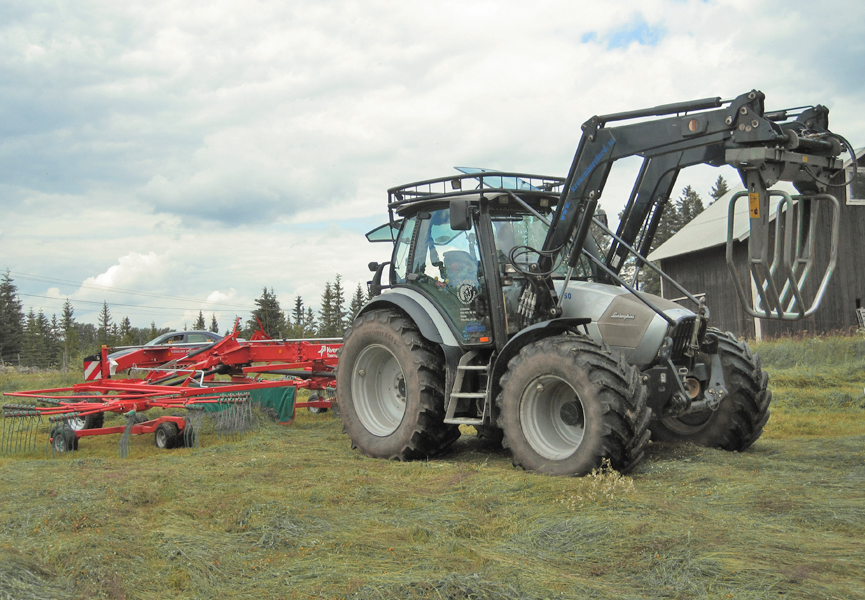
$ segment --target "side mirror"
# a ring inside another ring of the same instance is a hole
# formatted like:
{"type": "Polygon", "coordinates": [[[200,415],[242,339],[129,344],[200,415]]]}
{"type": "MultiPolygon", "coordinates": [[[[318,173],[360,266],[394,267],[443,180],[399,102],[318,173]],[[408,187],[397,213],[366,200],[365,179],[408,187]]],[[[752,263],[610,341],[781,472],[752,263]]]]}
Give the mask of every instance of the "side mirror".
{"type": "Polygon", "coordinates": [[[472,222],[471,221],[470,203],[465,200],[451,200],[449,205],[450,225],[451,229],[455,231],[466,231],[471,229],[472,222]]]}
{"type": "Polygon", "coordinates": [[[368,291],[371,296],[378,296],[385,287],[391,287],[388,285],[383,285],[381,281],[384,269],[392,263],[389,261],[382,263],[369,263],[370,271],[375,264],[373,279],[367,282],[368,291]]]}

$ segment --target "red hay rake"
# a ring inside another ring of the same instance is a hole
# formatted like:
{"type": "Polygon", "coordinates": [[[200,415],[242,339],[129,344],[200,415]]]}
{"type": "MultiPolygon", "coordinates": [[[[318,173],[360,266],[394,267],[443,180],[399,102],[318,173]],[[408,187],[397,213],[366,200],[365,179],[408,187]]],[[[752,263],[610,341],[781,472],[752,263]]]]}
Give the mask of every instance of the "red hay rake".
{"type": "Polygon", "coordinates": [[[0,453],[36,450],[36,431],[49,420],[49,447],[52,453],[75,452],[80,438],[95,435],[121,434],[120,455],[127,456],[130,435],[153,434],[159,448],[197,447],[205,413],[213,416],[217,432],[223,436],[240,436],[252,426],[251,406],[259,391],[290,388],[292,401],[298,389],[310,389],[310,399],[305,402],[295,402],[289,415],[279,414],[281,424],[288,425],[294,420],[294,407],[307,408],[314,412],[323,412],[333,407],[336,394],[334,370],[341,339],[331,338],[312,340],[275,340],[258,331],[249,340],[238,340],[236,327],[231,334],[212,344],[192,348],[176,345],[123,348],[109,356],[109,348],[103,347],[100,354],[85,359],[85,382],[70,387],[5,393],[20,403],[3,405],[0,429],[0,453]],[[151,409],[184,409],[187,416],[165,416],[149,419],[140,413],[151,409]],[[103,427],[105,412],[126,415],[126,426],[103,427]],[[139,377],[116,378],[116,374],[125,372],[139,377]]]}

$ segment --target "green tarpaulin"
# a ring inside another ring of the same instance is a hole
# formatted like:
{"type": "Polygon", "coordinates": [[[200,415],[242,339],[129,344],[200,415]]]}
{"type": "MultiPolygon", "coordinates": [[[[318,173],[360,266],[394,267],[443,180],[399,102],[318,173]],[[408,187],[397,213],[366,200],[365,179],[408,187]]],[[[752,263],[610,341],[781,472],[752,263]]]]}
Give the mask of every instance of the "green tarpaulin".
{"type": "MultiPolygon", "coordinates": [[[[263,408],[272,410],[280,424],[289,424],[294,418],[296,388],[292,386],[283,386],[279,387],[251,389],[243,392],[249,394],[249,399],[253,406],[259,405],[263,408]]],[[[215,403],[203,403],[206,412],[217,412],[225,409],[228,405],[215,403]]],[[[237,397],[237,392],[216,395],[228,397],[237,397]]]]}

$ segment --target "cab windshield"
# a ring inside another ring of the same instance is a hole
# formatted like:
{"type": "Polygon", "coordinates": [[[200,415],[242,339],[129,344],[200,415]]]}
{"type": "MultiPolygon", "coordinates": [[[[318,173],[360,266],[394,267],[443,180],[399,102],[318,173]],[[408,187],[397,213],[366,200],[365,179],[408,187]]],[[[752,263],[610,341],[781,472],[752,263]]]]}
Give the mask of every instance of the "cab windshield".
{"type": "MultiPolygon", "coordinates": [[[[511,263],[519,270],[530,270],[532,264],[538,263],[542,255],[538,252],[543,246],[549,227],[542,219],[531,213],[522,214],[511,212],[497,212],[493,211],[491,215],[495,234],[495,239],[499,264],[511,263]]],[[[585,256],[581,256],[573,275],[574,279],[593,280],[597,278],[596,268],[585,256]]],[[[567,273],[567,251],[560,254],[553,267],[552,278],[564,278],[567,273]]],[[[600,246],[594,236],[588,236],[586,246],[590,252],[599,250],[600,246]]]]}

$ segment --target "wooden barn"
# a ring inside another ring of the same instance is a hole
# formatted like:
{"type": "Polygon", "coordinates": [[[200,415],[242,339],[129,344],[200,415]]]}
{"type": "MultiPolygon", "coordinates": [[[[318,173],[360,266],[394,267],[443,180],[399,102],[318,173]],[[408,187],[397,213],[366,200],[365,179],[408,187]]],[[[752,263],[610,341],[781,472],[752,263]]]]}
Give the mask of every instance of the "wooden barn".
{"type": "MultiPolygon", "coordinates": [[[[743,189],[740,185],[714,203],[647,257],[660,266],[671,277],[696,296],[704,295],[710,312],[712,325],[750,339],[800,333],[826,333],[863,327],[865,315],[865,147],[857,152],[858,173],[850,185],[830,188],[829,192],[839,199],[841,212],[838,261],[820,307],[812,316],[796,321],[780,321],[754,318],[746,314],[740,303],[726,264],[726,246],[729,200],[735,192],[743,189]]],[[[734,233],[734,259],[743,287],[756,297],[757,291],[749,282],[747,259],[749,228],[746,198],[738,202],[734,233]]],[[[818,221],[817,260],[811,275],[804,286],[806,298],[813,298],[828,263],[829,252],[830,210],[821,208],[818,221]]],[[[670,285],[661,285],[664,297],[680,301],[687,306],[691,302],[677,298],[682,295],[670,285]]],[[[852,176],[852,160],[848,159],[846,172],[848,181],[852,176]]],[[[787,191],[794,192],[791,186],[787,191]]]]}

